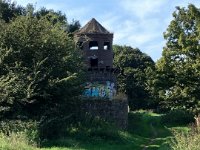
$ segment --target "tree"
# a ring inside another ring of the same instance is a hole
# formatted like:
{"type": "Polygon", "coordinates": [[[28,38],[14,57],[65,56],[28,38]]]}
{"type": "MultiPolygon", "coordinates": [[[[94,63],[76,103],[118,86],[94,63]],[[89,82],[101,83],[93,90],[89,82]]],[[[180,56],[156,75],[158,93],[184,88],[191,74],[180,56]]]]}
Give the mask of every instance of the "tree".
{"type": "Polygon", "coordinates": [[[200,108],[200,55],[200,9],[196,8],[194,5],[190,4],[188,8],[184,8],[176,7],[176,10],[173,14],[173,19],[164,34],[164,38],[166,39],[166,46],[164,47],[161,59],[156,63],[156,70],[157,74],[154,82],[155,90],[158,95],[158,97],[161,101],[162,106],[168,109],[184,109],[195,112],[199,112],[200,108]]]}
{"type": "MultiPolygon", "coordinates": [[[[60,11],[55,11],[52,9],[47,9],[44,7],[36,11],[35,12],[34,7],[32,4],[28,4],[26,7],[20,6],[13,2],[11,2],[8,0],[0,0],[0,19],[4,20],[7,23],[18,16],[25,16],[29,14],[31,11],[32,15],[32,16],[36,16],[39,19],[45,16],[49,22],[50,21],[53,24],[55,24],[59,22],[62,26],[62,27],[66,32],[71,33],[72,33],[80,28],[80,24],[79,21],[75,20],[74,20],[70,23],[68,23],[66,15],[64,14],[60,11]]],[[[73,36],[70,34],[71,38],[73,36]]]]}
{"type": "Polygon", "coordinates": [[[75,20],[74,20],[69,24],[68,28],[68,32],[72,33],[80,29],[81,26],[79,21],[75,20]]]}
{"type": "Polygon", "coordinates": [[[2,19],[6,22],[8,23],[11,20],[16,17],[20,15],[24,15],[25,13],[25,9],[21,6],[17,6],[16,3],[5,0],[0,0],[0,19],[2,19]]]}
{"type": "Polygon", "coordinates": [[[80,29],[80,25],[79,21],[75,20],[74,20],[70,23],[68,23],[67,19],[65,14],[61,14],[63,13],[60,11],[55,12],[55,11],[51,9],[47,9],[43,7],[44,8],[42,8],[39,10],[35,12],[35,16],[36,14],[37,18],[44,17],[44,16],[50,21],[54,24],[59,22],[63,27],[64,30],[66,30],[66,32],[70,33],[70,35],[71,37],[71,33],[72,33],[77,30],[80,29]]]}
{"type": "Polygon", "coordinates": [[[61,14],[63,13],[60,11],[55,12],[53,9],[47,9],[43,7],[44,8],[42,8],[34,13],[35,16],[39,19],[43,17],[46,17],[48,21],[49,21],[53,24],[59,23],[61,24],[63,29],[66,30],[67,30],[68,26],[68,24],[67,19],[65,14],[61,14]]]}
{"type": "Polygon", "coordinates": [[[82,67],[81,54],[75,48],[75,44],[63,29],[60,23],[53,24],[45,17],[38,18],[31,15],[20,16],[6,24],[2,20],[0,23],[1,30],[0,31],[0,100],[1,110],[0,108],[1,115],[9,117],[25,114],[39,116],[48,111],[51,112],[54,108],[57,112],[60,108],[71,111],[67,107],[71,100],[77,96],[79,96],[81,92],[80,87],[81,81],[82,67]]]}
{"type": "Polygon", "coordinates": [[[154,63],[152,59],[150,57],[143,53],[138,49],[133,49],[132,47],[126,46],[120,46],[116,45],[113,47],[114,53],[114,66],[119,69],[120,72],[117,77],[118,87],[119,92],[122,92],[127,94],[129,101],[129,105],[131,109],[138,109],[150,107],[150,96],[148,91],[146,88],[146,83],[148,78],[146,75],[146,71],[150,68],[154,69],[154,63]]]}

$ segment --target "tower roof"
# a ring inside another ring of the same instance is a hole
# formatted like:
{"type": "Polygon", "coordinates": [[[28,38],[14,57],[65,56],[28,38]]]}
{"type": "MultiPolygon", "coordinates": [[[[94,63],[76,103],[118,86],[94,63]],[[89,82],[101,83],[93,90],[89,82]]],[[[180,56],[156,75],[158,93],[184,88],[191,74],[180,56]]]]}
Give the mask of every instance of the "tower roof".
{"type": "Polygon", "coordinates": [[[86,33],[93,34],[112,34],[102,26],[96,19],[92,18],[92,19],[76,33],[81,34],[88,34],[86,33]]]}

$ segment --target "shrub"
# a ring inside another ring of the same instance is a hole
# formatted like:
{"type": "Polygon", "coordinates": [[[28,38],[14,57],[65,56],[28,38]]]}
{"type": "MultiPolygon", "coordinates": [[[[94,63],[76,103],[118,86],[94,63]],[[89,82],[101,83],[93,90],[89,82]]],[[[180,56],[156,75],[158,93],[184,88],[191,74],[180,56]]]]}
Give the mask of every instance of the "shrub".
{"type": "Polygon", "coordinates": [[[171,140],[170,145],[171,149],[174,150],[199,150],[200,146],[200,134],[198,130],[190,130],[190,131],[186,133],[182,132],[173,131],[174,138],[171,140]]]}
{"type": "Polygon", "coordinates": [[[59,105],[55,105],[53,109],[52,107],[51,110],[46,111],[44,115],[41,118],[39,122],[39,135],[42,140],[46,139],[47,140],[52,140],[65,137],[67,133],[67,128],[71,126],[73,124],[77,123],[79,119],[79,112],[80,104],[79,99],[75,99],[77,100],[71,100],[68,102],[63,103],[59,105]]]}
{"type": "Polygon", "coordinates": [[[26,136],[26,141],[27,139],[29,143],[35,145],[40,143],[40,140],[38,132],[38,123],[34,121],[30,120],[26,121],[16,120],[5,120],[0,122],[0,133],[9,136],[7,137],[18,136],[22,137],[21,136],[23,132],[23,136],[26,136]],[[18,133],[22,133],[19,135],[18,134],[18,133]]]}
{"type": "Polygon", "coordinates": [[[93,117],[90,115],[86,115],[84,120],[83,120],[78,124],[77,124],[70,128],[68,128],[68,134],[71,136],[73,136],[79,140],[88,141],[91,139],[94,141],[97,140],[105,140],[118,141],[123,142],[120,135],[120,131],[114,124],[107,122],[104,120],[98,117],[93,117]]]}
{"type": "Polygon", "coordinates": [[[46,118],[44,117],[41,121],[39,125],[39,135],[42,140],[46,140],[44,139],[50,140],[64,137],[66,133],[67,129],[67,127],[69,124],[67,119],[63,117],[46,118]]]}
{"type": "Polygon", "coordinates": [[[37,150],[36,145],[32,144],[29,143],[29,139],[27,138],[26,134],[22,133],[23,132],[19,132],[17,133],[13,132],[8,135],[3,134],[5,133],[0,133],[0,149],[3,150],[37,150]]]}
{"type": "Polygon", "coordinates": [[[194,121],[194,116],[190,113],[186,111],[182,110],[173,110],[171,111],[165,115],[162,116],[161,121],[163,124],[170,125],[186,125],[194,121]]]}

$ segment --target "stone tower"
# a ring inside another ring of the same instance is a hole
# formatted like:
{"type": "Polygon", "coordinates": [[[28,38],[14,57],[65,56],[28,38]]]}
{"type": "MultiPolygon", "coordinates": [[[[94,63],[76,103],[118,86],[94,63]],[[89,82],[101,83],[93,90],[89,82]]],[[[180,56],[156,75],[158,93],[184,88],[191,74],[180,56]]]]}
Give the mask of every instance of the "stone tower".
{"type": "MultiPolygon", "coordinates": [[[[112,47],[113,39],[113,33],[111,33],[107,30],[98,22],[93,18],[92,20],[91,20],[84,26],[78,31],[76,32],[74,37],[78,45],[79,45],[83,52],[85,64],[87,65],[87,80],[90,85],[88,87],[90,91],[87,92],[91,93],[88,95],[94,96],[98,96],[102,97],[102,89],[107,90],[107,96],[110,94],[109,98],[113,93],[117,93],[114,87],[116,82],[115,76],[114,74],[115,70],[113,67],[113,51],[112,47]],[[94,95],[92,90],[95,90],[96,88],[96,92],[94,95]]],[[[88,90],[87,87],[86,90],[88,90]]]]}

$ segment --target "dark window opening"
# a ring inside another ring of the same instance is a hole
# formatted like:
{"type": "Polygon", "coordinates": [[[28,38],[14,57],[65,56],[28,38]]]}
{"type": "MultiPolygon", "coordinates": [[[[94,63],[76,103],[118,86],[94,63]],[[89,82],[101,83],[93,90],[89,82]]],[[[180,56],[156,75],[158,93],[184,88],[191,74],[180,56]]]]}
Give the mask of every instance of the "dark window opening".
{"type": "Polygon", "coordinates": [[[90,63],[91,67],[98,67],[98,58],[90,58],[90,63]]]}
{"type": "Polygon", "coordinates": [[[106,66],[106,70],[109,71],[111,69],[110,66],[106,66]]]}
{"type": "Polygon", "coordinates": [[[79,47],[82,51],[83,49],[83,42],[79,42],[77,43],[78,49],[79,47]]]}
{"type": "Polygon", "coordinates": [[[110,43],[108,42],[104,42],[104,50],[109,50],[110,48],[110,43]]]}
{"type": "Polygon", "coordinates": [[[89,44],[89,49],[92,50],[98,50],[98,42],[96,41],[91,41],[89,44]]]}
{"type": "Polygon", "coordinates": [[[110,69],[110,66],[106,66],[106,69],[110,69]]]}

